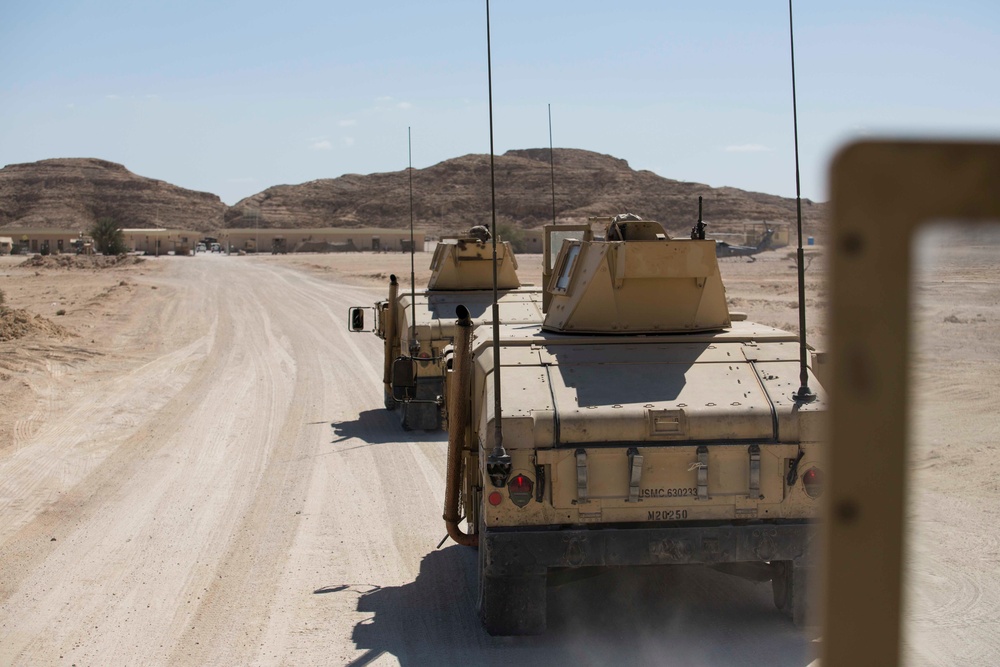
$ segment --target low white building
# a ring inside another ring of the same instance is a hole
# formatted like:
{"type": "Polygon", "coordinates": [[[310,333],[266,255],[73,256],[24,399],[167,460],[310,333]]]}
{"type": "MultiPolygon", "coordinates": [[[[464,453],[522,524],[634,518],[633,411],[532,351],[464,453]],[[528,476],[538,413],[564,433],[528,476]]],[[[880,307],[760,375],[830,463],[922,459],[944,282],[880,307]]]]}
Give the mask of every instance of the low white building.
{"type": "MultiPolygon", "coordinates": [[[[408,229],[346,228],[261,229],[247,228],[222,229],[215,233],[223,247],[238,251],[268,253],[272,252],[391,251],[401,252],[409,250],[410,233],[408,229]]],[[[413,235],[415,250],[421,253],[424,249],[425,233],[416,230],[413,235]]]]}

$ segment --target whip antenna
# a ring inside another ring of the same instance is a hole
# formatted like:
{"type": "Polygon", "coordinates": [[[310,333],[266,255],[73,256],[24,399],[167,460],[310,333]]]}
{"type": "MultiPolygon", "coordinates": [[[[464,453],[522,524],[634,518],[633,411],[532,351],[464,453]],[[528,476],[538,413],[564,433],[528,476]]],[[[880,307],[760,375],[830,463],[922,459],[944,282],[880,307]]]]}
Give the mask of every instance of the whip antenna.
{"type": "Polygon", "coordinates": [[[789,0],[789,16],[793,117],[795,166],[797,229],[798,235],[797,260],[799,315],[800,363],[800,387],[792,397],[798,402],[809,402],[816,399],[816,395],[811,390],[808,384],[806,328],[804,265],[804,255],[802,241],[802,222],[800,176],[797,122],[796,87],[795,82],[793,26],[792,15],[792,0],[789,0]]]}
{"type": "Polygon", "coordinates": [[[492,219],[491,233],[492,237],[492,258],[493,294],[492,315],[494,402],[494,447],[487,460],[487,473],[495,487],[505,486],[511,470],[511,459],[504,449],[501,420],[501,398],[498,291],[496,207],[492,89],[489,0],[486,1],[489,120],[490,148],[491,213],[492,219]]]}
{"type": "Polygon", "coordinates": [[[411,306],[412,310],[411,321],[411,336],[410,340],[411,358],[419,346],[416,339],[415,330],[415,322],[417,309],[415,301],[415,281],[414,258],[415,251],[414,238],[414,212],[413,205],[412,152],[411,129],[412,128],[408,127],[408,165],[409,189],[410,244],[411,274],[411,306]]]}
{"type": "Polygon", "coordinates": [[[552,127],[551,104],[548,104],[548,114],[550,149],[550,162],[551,184],[552,206],[552,217],[553,225],[556,225],[556,206],[555,193],[554,170],[554,153],[552,137],[552,127]]]}

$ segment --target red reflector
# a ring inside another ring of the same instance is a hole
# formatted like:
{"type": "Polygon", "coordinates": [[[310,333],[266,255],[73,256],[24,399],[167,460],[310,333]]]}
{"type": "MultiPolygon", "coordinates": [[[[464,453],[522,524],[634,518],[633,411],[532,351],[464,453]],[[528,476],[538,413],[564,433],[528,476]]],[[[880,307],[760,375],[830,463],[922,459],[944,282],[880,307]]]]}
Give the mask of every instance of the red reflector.
{"type": "Polygon", "coordinates": [[[492,506],[498,506],[502,501],[502,496],[499,492],[495,491],[488,496],[488,500],[492,506]]]}
{"type": "Polygon", "coordinates": [[[512,478],[508,484],[509,495],[512,502],[518,507],[525,507],[531,499],[532,494],[533,484],[531,480],[522,474],[517,474],[512,478]]]}
{"type": "Polygon", "coordinates": [[[822,494],[823,484],[822,474],[820,470],[816,468],[811,468],[802,475],[803,486],[806,492],[810,497],[815,498],[822,494]]]}

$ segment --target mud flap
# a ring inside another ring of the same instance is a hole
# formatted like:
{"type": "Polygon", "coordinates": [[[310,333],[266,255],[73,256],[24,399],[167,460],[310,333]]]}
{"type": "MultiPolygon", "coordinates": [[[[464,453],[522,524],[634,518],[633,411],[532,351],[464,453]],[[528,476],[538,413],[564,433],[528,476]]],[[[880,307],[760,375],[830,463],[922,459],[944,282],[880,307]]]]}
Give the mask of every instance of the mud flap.
{"type": "Polygon", "coordinates": [[[518,636],[543,634],[546,629],[546,588],[547,578],[545,570],[516,574],[494,560],[497,555],[480,520],[479,525],[478,612],[486,632],[492,636],[518,636]],[[486,574],[496,570],[503,572],[502,576],[486,574]]]}
{"type": "Polygon", "coordinates": [[[482,622],[487,633],[493,636],[535,635],[544,633],[546,629],[546,575],[534,575],[518,577],[494,577],[481,574],[479,610],[482,622]]]}

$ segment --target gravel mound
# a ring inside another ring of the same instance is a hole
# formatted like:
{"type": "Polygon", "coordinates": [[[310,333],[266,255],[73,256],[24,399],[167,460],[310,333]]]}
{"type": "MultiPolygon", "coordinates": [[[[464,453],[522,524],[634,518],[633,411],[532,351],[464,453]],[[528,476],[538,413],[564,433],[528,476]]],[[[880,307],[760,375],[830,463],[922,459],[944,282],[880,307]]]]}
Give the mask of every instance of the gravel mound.
{"type": "Polygon", "coordinates": [[[142,257],[131,255],[108,256],[100,255],[77,255],[65,254],[44,256],[36,254],[23,262],[18,266],[31,268],[74,269],[103,269],[138,264],[145,261],[142,257]]]}
{"type": "Polygon", "coordinates": [[[65,338],[72,336],[69,330],[40,315],[33,314],[23,309],[13,309],[0,306],[0,342],[17,339],[32,333],[40,333],[47,336],[65,338]]]}

